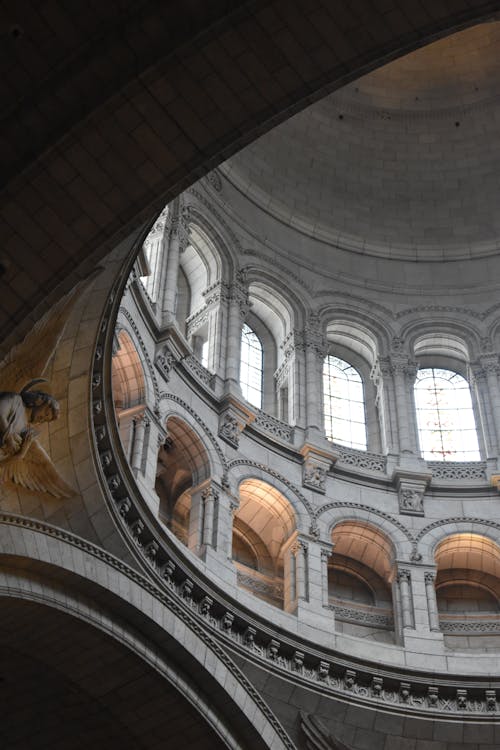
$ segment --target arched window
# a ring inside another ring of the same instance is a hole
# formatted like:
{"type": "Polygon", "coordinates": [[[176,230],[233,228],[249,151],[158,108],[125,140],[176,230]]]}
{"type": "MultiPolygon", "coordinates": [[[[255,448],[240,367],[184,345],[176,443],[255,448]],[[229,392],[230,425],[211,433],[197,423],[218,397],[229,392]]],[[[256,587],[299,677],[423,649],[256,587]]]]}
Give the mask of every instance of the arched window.
{"type": "Polygon", "coordinates": [[[241,341],[240,380],[240,385],[243,397],[251,404],[260,409],[262,404],[262,385],[263,363],[263,350],[262,345],[258,337],[252,329],[245,323],[242,328],[241,341]]]}
{"type": "Polygon", "coordinates": [[[462,376],[451,370],[435,368],[425,368],[418,371],[414,392],[420,446],[422,455],[426,460],[453,461],[472,461],[481,460],[469,385],[462,376]]]}
{"type": "Polygon", "coordinates": [[[341,359],[329,354],[324,361],[323,376],[324,409],[325,429],[327,438],[343,445],[358,449],[367,450],[363,386],[361,378],[357,370],[348,363],[341,359]]]}

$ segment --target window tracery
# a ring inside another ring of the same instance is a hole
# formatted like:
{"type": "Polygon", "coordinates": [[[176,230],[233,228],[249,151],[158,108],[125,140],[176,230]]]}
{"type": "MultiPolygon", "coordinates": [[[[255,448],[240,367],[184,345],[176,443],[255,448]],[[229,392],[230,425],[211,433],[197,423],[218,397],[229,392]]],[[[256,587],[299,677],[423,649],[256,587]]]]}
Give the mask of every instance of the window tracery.
{"type": "Polygon", "coordinates": [[[325,430],[327,438],[339,444],[358,449],[366,450],[367,446],[364,395],[361,377],[357,370],[347,362],[333,355],[329,355],[324,359],[323,372],[324,415],[325,430]]]}
{"type": "Polygon", "coordinates": [[[242,327],[241,340],[240,379],[240,385],[243,397],[251,404],[260,409],[262,405],[262,386],[263,364],[263,348],[259,338],[245,322],[242,327]]]}
{"type": "Polygon", "coordinates": [[[451,370],[430,367],[418,370],[414,388],[418,433],[422,457],[428,460],[453,461],[477,461],[481,459],[469,385],[461,375],[451,370]]]}

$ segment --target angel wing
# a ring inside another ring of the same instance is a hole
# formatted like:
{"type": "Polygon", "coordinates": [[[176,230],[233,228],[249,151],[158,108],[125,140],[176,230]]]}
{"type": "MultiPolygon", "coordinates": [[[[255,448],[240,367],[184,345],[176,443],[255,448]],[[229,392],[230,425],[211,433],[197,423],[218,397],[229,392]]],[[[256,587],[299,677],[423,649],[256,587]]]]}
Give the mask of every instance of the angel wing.
{"type": "Polygon", "coordinates": [[[98,268],[86,279],[78,284],[67,294],[37,322],[21,343],[13,347],[0,364],[0,391],[18,392],[30,381],[40,378],[44,373],[62,335],[71,310],[82,292],[86,289],[102,269],[98,268]]]}
{"type": "Polygon", "coordinates": [[[28,450],[23,458],[14,458],[4,464],[0,463],[0,481],[9,480],[31,490],[46,492],[56,497],[65,498],[72,496],[75,492],[62,478],[57,471],[48,455],[37,440],[33,439],[28,450]]]}

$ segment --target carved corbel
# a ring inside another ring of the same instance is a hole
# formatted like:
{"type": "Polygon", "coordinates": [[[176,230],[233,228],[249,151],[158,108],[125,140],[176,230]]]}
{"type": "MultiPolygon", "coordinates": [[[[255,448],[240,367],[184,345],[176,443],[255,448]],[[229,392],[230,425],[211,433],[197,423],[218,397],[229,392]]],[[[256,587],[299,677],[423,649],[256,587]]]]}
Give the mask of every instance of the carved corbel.
{"type": "Polygon", "coordinates": [[[300,452],[304,459],[303,465],[302,480],[303,486],[325,495],[326,489],[326,480],[328,473],[332,466],[336,461],[338,457],[333,451],[326,451],[306,443],[301,449],[300,452]]]}
{"type": "Polygon", "coordinates": [[[424,498],[425,492],[430,482],[432,475],[418,472],[405,471],[399,468],[395,470],[393,477],[393,481],[396,486],[398,491],[399,511],[401,514],[408,515],[425,516],[424,503],[424,498]]]}
{"type": "Polygon", "coordinates": [[[240,435],[244,428],[255,420],[255,414],[247,407],[231,396],[225,400],[225,405],[219,419],[219,437],[234,448],[238,449],[240,435]]]}

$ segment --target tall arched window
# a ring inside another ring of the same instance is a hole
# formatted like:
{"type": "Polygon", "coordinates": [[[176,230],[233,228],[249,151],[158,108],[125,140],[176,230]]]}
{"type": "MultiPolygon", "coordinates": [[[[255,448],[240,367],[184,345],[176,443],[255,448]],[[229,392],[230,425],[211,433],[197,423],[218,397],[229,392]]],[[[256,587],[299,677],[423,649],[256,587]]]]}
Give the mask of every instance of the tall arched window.
{"type": "Polygon", "coordinates": [[[427,460],[452,461],[473,461],[480,460],[480,454],[470,391],[467,381],[459,374],[450,370],[435,368],[425,368],[418,371],[414,391],[419,439],[422,456],[427,460]]]}
{"type": "Polygon", "coordinates": [[[241,341],[240,380],[240,385],[243,397],[251,404],[260,409],[262,404],[263,349],[262,345],[258,337],[252,329],[245,323],[242,328],[241,341]]]}
{"type": "Polygon", "coordinates": [[[363,386],[361,378],[357,370],[348,363],[341,359],[329,354],[324,361],[323,376],[324,409],[325,429],[327,438],[340,444],[359,449],[366,450],[367,446],[363,386]]]}

